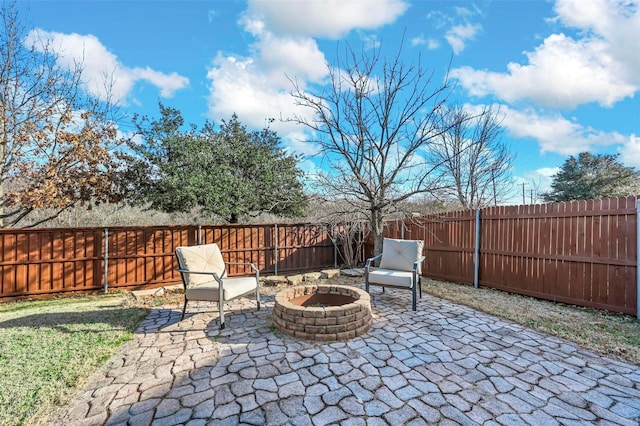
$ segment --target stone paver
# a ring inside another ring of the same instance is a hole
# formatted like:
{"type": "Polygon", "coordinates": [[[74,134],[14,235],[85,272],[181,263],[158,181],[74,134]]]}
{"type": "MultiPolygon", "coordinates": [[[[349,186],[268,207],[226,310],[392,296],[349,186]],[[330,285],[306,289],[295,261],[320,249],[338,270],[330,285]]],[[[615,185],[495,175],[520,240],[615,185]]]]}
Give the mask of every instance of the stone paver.
{"type": "Polygon", "coordinates": [[[54,419],[51,424],[208,425],[238,424],[257,425],[421,425],[425,424],[548,425],[581,424],[640,425],[640,367],[589,353],[572,343],[466,308],[426,295],[419,301],[417,313],[410,310],[410,293],[372,290],[374,323],[367,333],[350,341],[322,343],[299,340],[274,331],[271,320],[274,296],[263,296],[263,309],[258,312],[250,299],[241,299],[229,305],[226,330],[219,331],[215,307],[211,304],[190,304],[188,317],[180,322],[180,308],[153,310],[142,323],[133,341],[127,342],[54,419]]]}

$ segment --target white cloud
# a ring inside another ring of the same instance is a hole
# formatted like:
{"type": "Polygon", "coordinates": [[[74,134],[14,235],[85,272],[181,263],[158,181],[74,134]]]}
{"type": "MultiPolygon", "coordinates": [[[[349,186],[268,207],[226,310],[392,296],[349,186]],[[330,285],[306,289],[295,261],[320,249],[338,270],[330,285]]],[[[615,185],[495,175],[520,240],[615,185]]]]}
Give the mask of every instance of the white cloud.
{"type": "Polygon", "coordinates": [[[575,0],[559,0],[556,4],[557,21],[578,30],[581,38],[575,39],[564,34],[551,34],[533,52],[525,52],[528,59],[528,64],[508,63],[507,72],[492,72],[464,67],[453,70],[452,74],[471,95],[478,96],[494,95],[504,101],[511,102],[528,99],[543,106],[572,108],[585,103],[596,102],[603,106],[611,106],[625,97],[631,97],[640,87],[640,45],[640,19],[639,4],[637,0],[626,2],[599,0],[587,2],[575,0]]]}
{"type": "Polygon", "coordinates": [[[454,54],[458,55],[465,49],[465,43],[469,40],[473,40],[482,27],[477,24],[466,23],[461,25],[456,25],[450,28],[446,33],[444,37],[453,49],[454,54]]]}
{"type": "Polygon", "coordinates": [[[528,66],[509,62],[507,73],[478,71],[466,66],[452,71],[452,76],[459,79],[462,85],[471,95],[480,97],[492,94],[507,102],[514,102],[526,98],[544,106],[573,108],[580,104],[596,101],[604,106],[611,106],[617,101],[627,96],[632,96],[637,88],[621,79],[621,70],[607,54],[605,45],[600,42],[576,41],[564,35],[551,35],[534,52],[526,53],[529,60],[528,66]]]}
{"type": "Polygon", "coordinates": [[[278,119],[290,117],[297,113],[301,115],[309,114],[295,106],[290,92],[291,86],[284,86],[284,75],[273,74],[270,70],[263,70],[261,63],[252,58],[243,58],[220,55],[209,70],[207,76],[211,80],[209,100],[209,116],[215,120],[226,119],[230,118],[233,113],[237,113],[239,118],[242,123],[254,128],[264,128],[268,118],[277,118],[270,126],[279,133],[300,132],[299,127],[291,123],[282,123],[278,119]],[[270,76],[275,79],[269,81],[270,76]]]}
{"type": "Polygon", "coordinates": [[[618,150],[621,155],[620,159],[625,165],[640,168],[640,138],[634,134],[632,134],[621,148],[618,150]]]}
{"type": "MultiPolygon", "coordinates": [[[[471,20],[482,15],[480,9],[474,6],[472,10],[466,7],[454,7],[455,14],[451,15],[440,11],[432,11],[427,14],[426,19],[430,21],[430,26],[437,30],[445,30],[443,36],[447,43],[451,46],[453,53],[457,55],[463,52],[466,47],[467,42],[473,40],[482,29],[480,24],[471,22],[471,20]]],[[[433,39],[428,40],[429,49],[436,49],[440,47],[440,43],[433,39]]],[[[414,40],[423,44],[427,42],[423,37],[414,40]]]]}
{"type": "Polygon", "coordinates": [[[308,156],[314,156],[320,153],[319,146],[313,142],[309,141],[309,135],[304,132],[300,132],[292,131],[284,135],[283,139],[291,151],[308,156]]]}
{"type": "Polygon", "coordinates": [[[245,20],[262,22],[276,35],[324,37],[336,39],[355,29],[371,30],[392,23],[408,9],[409,4],[402,0],[379,0],[357,1],[329,0],[281,0],[277,1],[263,0],[250,0],[245,20]]]}
{"type": "Polygon", "coordinates": [[[518,111],[502,105],[501,110],[505,115],[503,125],[512,136],[519,138],[532,138],[538,142],[541,152],[551,152],[563,155],[575,155],[581,152],[597,150],[597,148],[620,144],[624,145],[630,142],[630,138],[616,132],[603,132],[566,119],[559,114],[547,115],[542,115],[532,110],[518,111]]]}
{"type": "Polygon", "coordinates": [[[310,38],[293,39],[284,37],[280,38],[270,33],[266,33],[254,46],[260,70],[268,74],[264,77],[270,84],[280,88],[290,89],[291,85],[287,77],[295,77],[303,81],[317,82],[324,78],[327,72],[326,59],[314,40],[310,38]]]}
{"type": "Polygon", "coordinates": [[[82,68],[81,80],[87,92],[93,96],[104,100],[110,95],[113,101],[124,102],[134,85],[140,81],[147,81],[158,88],[162,97],[172,97],[176,91],[188,86],[189,82],[187,78],[175,73],[167,74],[148,68],[128,68],[93,35],[67,34],[56,32],[49,32],[39,29],[34,29],[27,36],[24,42],[28,47],[34,46],[35,50],[42,51],[48,48],[55,52],[59,66],[71,70],[79,63],[82,68]]]}
{"type": "Polygon", "coordinates": [[[637,85],[640,84],[640,28],[640,2],[636,0],[622,1],[600,0],[592,0],[586,2],[579,0],[558,0],[555,7],[559,20],[568,26],[589,31],[597,38],[601,38],[607,44],[607,52],[621,66],[621,73],[625,79],[637,85]]]}
{"type": "Polygon", "coordinates": [[[412,46],[426,45],[429,50],[434,50],[439,48],[440,47],[440,43],[436,40],[431,38],[427,39],[422,35],[417,37],[412,38],[411,43],[412,46]]]}
{"type": "Polygon", "coordinates": [[[186,87],[189,83],[188,78],[181,76],[175,72],[167,74],[148,68],[134,68],[130,70],[131,74],[134,76],[134,81],[141,80],[145,80],[160,89],[160,96],[167,98],[172,98],[176,91],[186,87]]]}
{"type": "MultiPolygon", "coordinates": [[[[328,76],[327,61],[313,37],[337,38],[355,29],[373,29],[391,23],[407,10],[408,4],[399,0],[383,0],[347,2],[332,0],[297,1],[293,0],[273,1],[251,1],[239,24],[257,40],[250,47],[251,55],[244,57],[219,53],[209,69],[207,76],[209,80],[209,117],[215,120],[226,118],[237,112],[240,121],[251,127],[262,128],[267,118],[288,118],[298,115],[313,121],[310,111],[295,105],[294,99],[290,94],[293,88],[290,78],[303,90],[311,84],[322,82],[328,76]]],[[[289,147],[297,152],[308,154],[316,154],[317,147],[312,142],[305,142],[304,129],[293,123],[276,121],[269,126],[281,135],[289,147]]],[[[375,46],[378,42],[377,38],[365,36],[364,41],[369,45],[375,46]]]]}
{"type": "Polygon", "coordinates": [[[549,178],[553,176],[558,173],[561,169],[558,167],[551,168],[549,167],[544,167],[536,170],[536,173],[541,176],[549,178]]]}

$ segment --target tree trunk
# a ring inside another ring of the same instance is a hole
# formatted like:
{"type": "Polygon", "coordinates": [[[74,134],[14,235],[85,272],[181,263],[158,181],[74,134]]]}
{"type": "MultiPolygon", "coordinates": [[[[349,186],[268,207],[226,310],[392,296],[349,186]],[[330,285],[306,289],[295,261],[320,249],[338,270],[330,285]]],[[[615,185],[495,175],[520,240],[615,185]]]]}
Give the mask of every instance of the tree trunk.
{"type": "Polygon", "coordinates": [[[378,209],[371,209],[371,219],[372,233],[374,241],[374,256],[382,252],[384,223],[383,217],[378,209]]]}
{"type": "Polygon", "coordinates": [[[238,214],[236,213],[232,213],[230,218],[229,223],[236,224],[239,222],[238,214]]]}

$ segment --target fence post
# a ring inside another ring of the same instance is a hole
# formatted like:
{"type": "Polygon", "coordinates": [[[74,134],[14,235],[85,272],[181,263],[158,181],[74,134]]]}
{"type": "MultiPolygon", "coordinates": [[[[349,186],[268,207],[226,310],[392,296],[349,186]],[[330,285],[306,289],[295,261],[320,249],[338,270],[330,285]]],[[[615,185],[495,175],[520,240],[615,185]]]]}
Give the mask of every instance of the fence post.
{"type": "Polygon", "coordinates": [[[278,225],[274,224],[275,231],[274,232],[274,268],[275,274],[277,277],[278,273],[278,225]]]}
{"type": "Polygon", "coordinates": [[[640,203],[638,203],[638,199],[636,198],[636,255],[636,318],[640,319],[640,252],[637,250],[640,250],[640,203]]]}
{"type": "Polygon", "coordinates": [[[474,288],[479,288],[479,278],[480,256],[480,233],[481,229],[480,218],[480,209],[476,209],[475,220],[475,239],[474,262],[474,288]]]}
{"type": "MultiPolygon", "coordinates": [[[[335,242],[334,238],[331,238],[332,244],[333,242],[334,252],[334,269],[337,269],[338,253],[338,249],[336,241],[335,242]]],[[[332,225],[332,227],[331,234],[335,236],[335,225],[332,225]]]]}
{"type": "Polygon", "coordinates": [[[108,294],[108,259],[109,239],[108,240],[109,235],[108,228],[105,228],[104,231],[104,294],[108,294]]]}
{"type": "Polygon", "coordinates": [[[197,244],[200,245],[202,244],[202,225],[198,225],[197,240],[197,244]]]}

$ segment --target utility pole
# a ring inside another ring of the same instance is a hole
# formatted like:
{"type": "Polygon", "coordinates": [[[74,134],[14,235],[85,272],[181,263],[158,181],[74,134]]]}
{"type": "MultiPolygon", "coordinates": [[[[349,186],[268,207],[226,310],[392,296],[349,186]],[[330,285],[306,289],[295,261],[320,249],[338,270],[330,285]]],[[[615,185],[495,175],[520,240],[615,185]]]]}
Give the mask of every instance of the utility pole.
{"type": "Polygon", "coordinates": [[[525,182],[523,182],[522,185],[522,204],[524,205],[526,204],[525,191],[525,182]]]}

